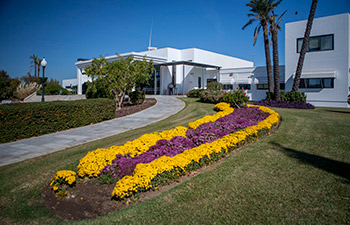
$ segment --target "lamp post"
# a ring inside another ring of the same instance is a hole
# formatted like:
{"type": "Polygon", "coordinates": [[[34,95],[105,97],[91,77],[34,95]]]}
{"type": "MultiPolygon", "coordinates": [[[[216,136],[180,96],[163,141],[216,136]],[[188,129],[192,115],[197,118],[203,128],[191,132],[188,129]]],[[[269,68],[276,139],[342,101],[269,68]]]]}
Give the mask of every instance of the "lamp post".
{"type": "Polygon", "coordinates": [[[45,71],[45,66],[46,68],[47,63],[44,57],[42,61],[41,60],[41,65],[43,68],[43,75],[41,79],[40,78],[42,85],[42,95],[41,102],[44,102],[45,101],[44,96],[44,83],[45,83],[47,79],[44,75],[45,71]]]}

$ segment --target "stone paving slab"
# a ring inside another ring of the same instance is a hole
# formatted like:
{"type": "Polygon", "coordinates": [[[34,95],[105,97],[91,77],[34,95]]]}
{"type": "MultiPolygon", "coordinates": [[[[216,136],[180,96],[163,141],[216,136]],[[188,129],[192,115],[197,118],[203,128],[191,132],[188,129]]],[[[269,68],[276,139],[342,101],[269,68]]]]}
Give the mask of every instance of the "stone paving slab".
{"type": "Polygon", "coordinates": [[[178,112],[185,107],[185,103],[174,96],[146,96],[149,97],[157,98],[157,103],[152,107],[137,113],[123,117],[87,126],[45,135],[31,138],[9,143],[0,144],[0,166],[2,166],[32,158],[44,155],[71,147],[86,143],[104,138],[142,127],[162,120],[178,112]]]}

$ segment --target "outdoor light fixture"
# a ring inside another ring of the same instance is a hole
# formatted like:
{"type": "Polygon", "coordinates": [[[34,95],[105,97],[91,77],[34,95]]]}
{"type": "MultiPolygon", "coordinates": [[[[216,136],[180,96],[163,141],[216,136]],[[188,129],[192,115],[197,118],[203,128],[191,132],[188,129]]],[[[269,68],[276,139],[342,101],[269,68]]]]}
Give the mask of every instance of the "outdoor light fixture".
{"type": "Polygon", "coordinates": [[[44,102],[45,101],[44,96],[44,83],[46,82],[47,78],[45,76],[45,68],[47,64],[47,62],[44,57],[42,61],[41,60],[41,65],[43,68],[43,75],[41,79],[40,77],[41,84],[42,82],[42,95],[41,102],[44,102]]]}

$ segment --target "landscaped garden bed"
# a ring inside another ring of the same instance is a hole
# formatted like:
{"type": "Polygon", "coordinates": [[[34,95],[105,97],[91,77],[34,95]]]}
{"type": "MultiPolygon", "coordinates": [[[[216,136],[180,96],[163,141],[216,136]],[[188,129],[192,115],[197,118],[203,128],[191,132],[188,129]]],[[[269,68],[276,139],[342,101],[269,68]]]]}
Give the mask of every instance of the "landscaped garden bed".
{"type": "Polygon", "coordinates": [[[279,114],[265,107],[251,106],[233,110],[227,103],[219,103],[215,107],[219,112],[212,116],[206,116],[194,122],[189,123],[187,127],[178,127],[158,133],[146,134],[137,139],[128,142],[122,146],[115,146],[105,149],[98,149],[89,153],[81,159],[76,171],[58,171],[51,181],[51,188],[59,199],[55,199],[52,191],[44,191],[49,207],[54,207],[58,216],[69,219],[78,219],[95,217],[125,207],[131,202],[140,197],[139,192],[144,192],[150,189],[154,190],[193,171],[218,160],[245,143],[257,140],[260,136],[269,134],[270,130],[279,123],[279,114]],[[102,207],[92,207],[97,201],[102,207]],[[68,204],[70,207],[61,207],[68,204]],[[111,201],[112,198],[119,201],[111,201]],[[90,213],[84,215],[84,211],[90,213]]]}

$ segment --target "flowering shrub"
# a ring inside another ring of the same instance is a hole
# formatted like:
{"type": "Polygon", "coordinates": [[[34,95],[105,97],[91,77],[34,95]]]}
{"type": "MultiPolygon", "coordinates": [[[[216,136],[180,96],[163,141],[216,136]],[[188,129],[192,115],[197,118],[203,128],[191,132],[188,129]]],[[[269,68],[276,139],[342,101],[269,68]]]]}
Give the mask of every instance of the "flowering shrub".
{"type": "Polygon", "coordinates": [[[76,179],[76,172],[68,170],[63,170],[56,172],[55,176],[51,179],[51,181],[50,185],[52,188],[55,193],[56,191],[56,197],[60,198],[65,196],[68,192],[66,191],[65,186],[71,186],[75,183],[76,179]]]}
{"type": "Polygon", "coordinates": [[[223,97],[225,93],[224,91],[205,90],[201,92],[200,93],[200,100],[201,102],[210,103],[217,103],[221,102],[223,97]]]}
{"type": "Polygon", "coordinates": [[[132,176],[126,176],[118,181],[111,195],[117,199],[121,199],[130,196],[135,192],[139,191],[143,191],[151,188],[159,182],[158,176],[159,177],[165,176],[169,178],[175,178],[189,171],[197,168],[202,165],[209,163],[218,158],[226,154],[230,151],[246,141],[247,138],[252,137],[258,138],[262,131],[268,132],[273,126],[278,124],[279,120],[279,115],[274,111],[262,106],[258,107],[264,112],[267,112],[269,115],[266,119],[253,126],[248,127],[231,134],[225,136],[212,142],[206,143],[194,148],[186,150],[184,152],[173,157],[163,156],[149,163],[145,164],[142,163],[137,165],[132,176]]]}
{"type": "Polygon", "coordinates": [[[314,109],[315,107],[311,104],[300,101],[300,102],[289,101],[285,101],[279,100],[281,101],[275,100],[270,101],[266,100],[262,100],[257,102],[254,104],[259,105],[266,106],[284,108],[289,108],[306,109],[314,109]]]}
{"type": "Polygon", "coordinates": [[[200,97],[200,93],[205,90],[203,89],[193,89],[186,93],[186,96],[190,98],[198,98],[200,97]]]}
{"type": "Polygon", "coordinates": [[[242,86],[242,89],[238,89],[232,92],[227,93],[223,96],[222,101],[228,103],[234,108],[239,108],[245,105],[249,99],[246,95],[246,93],[242,90],[244,90],[242,86]]]}

